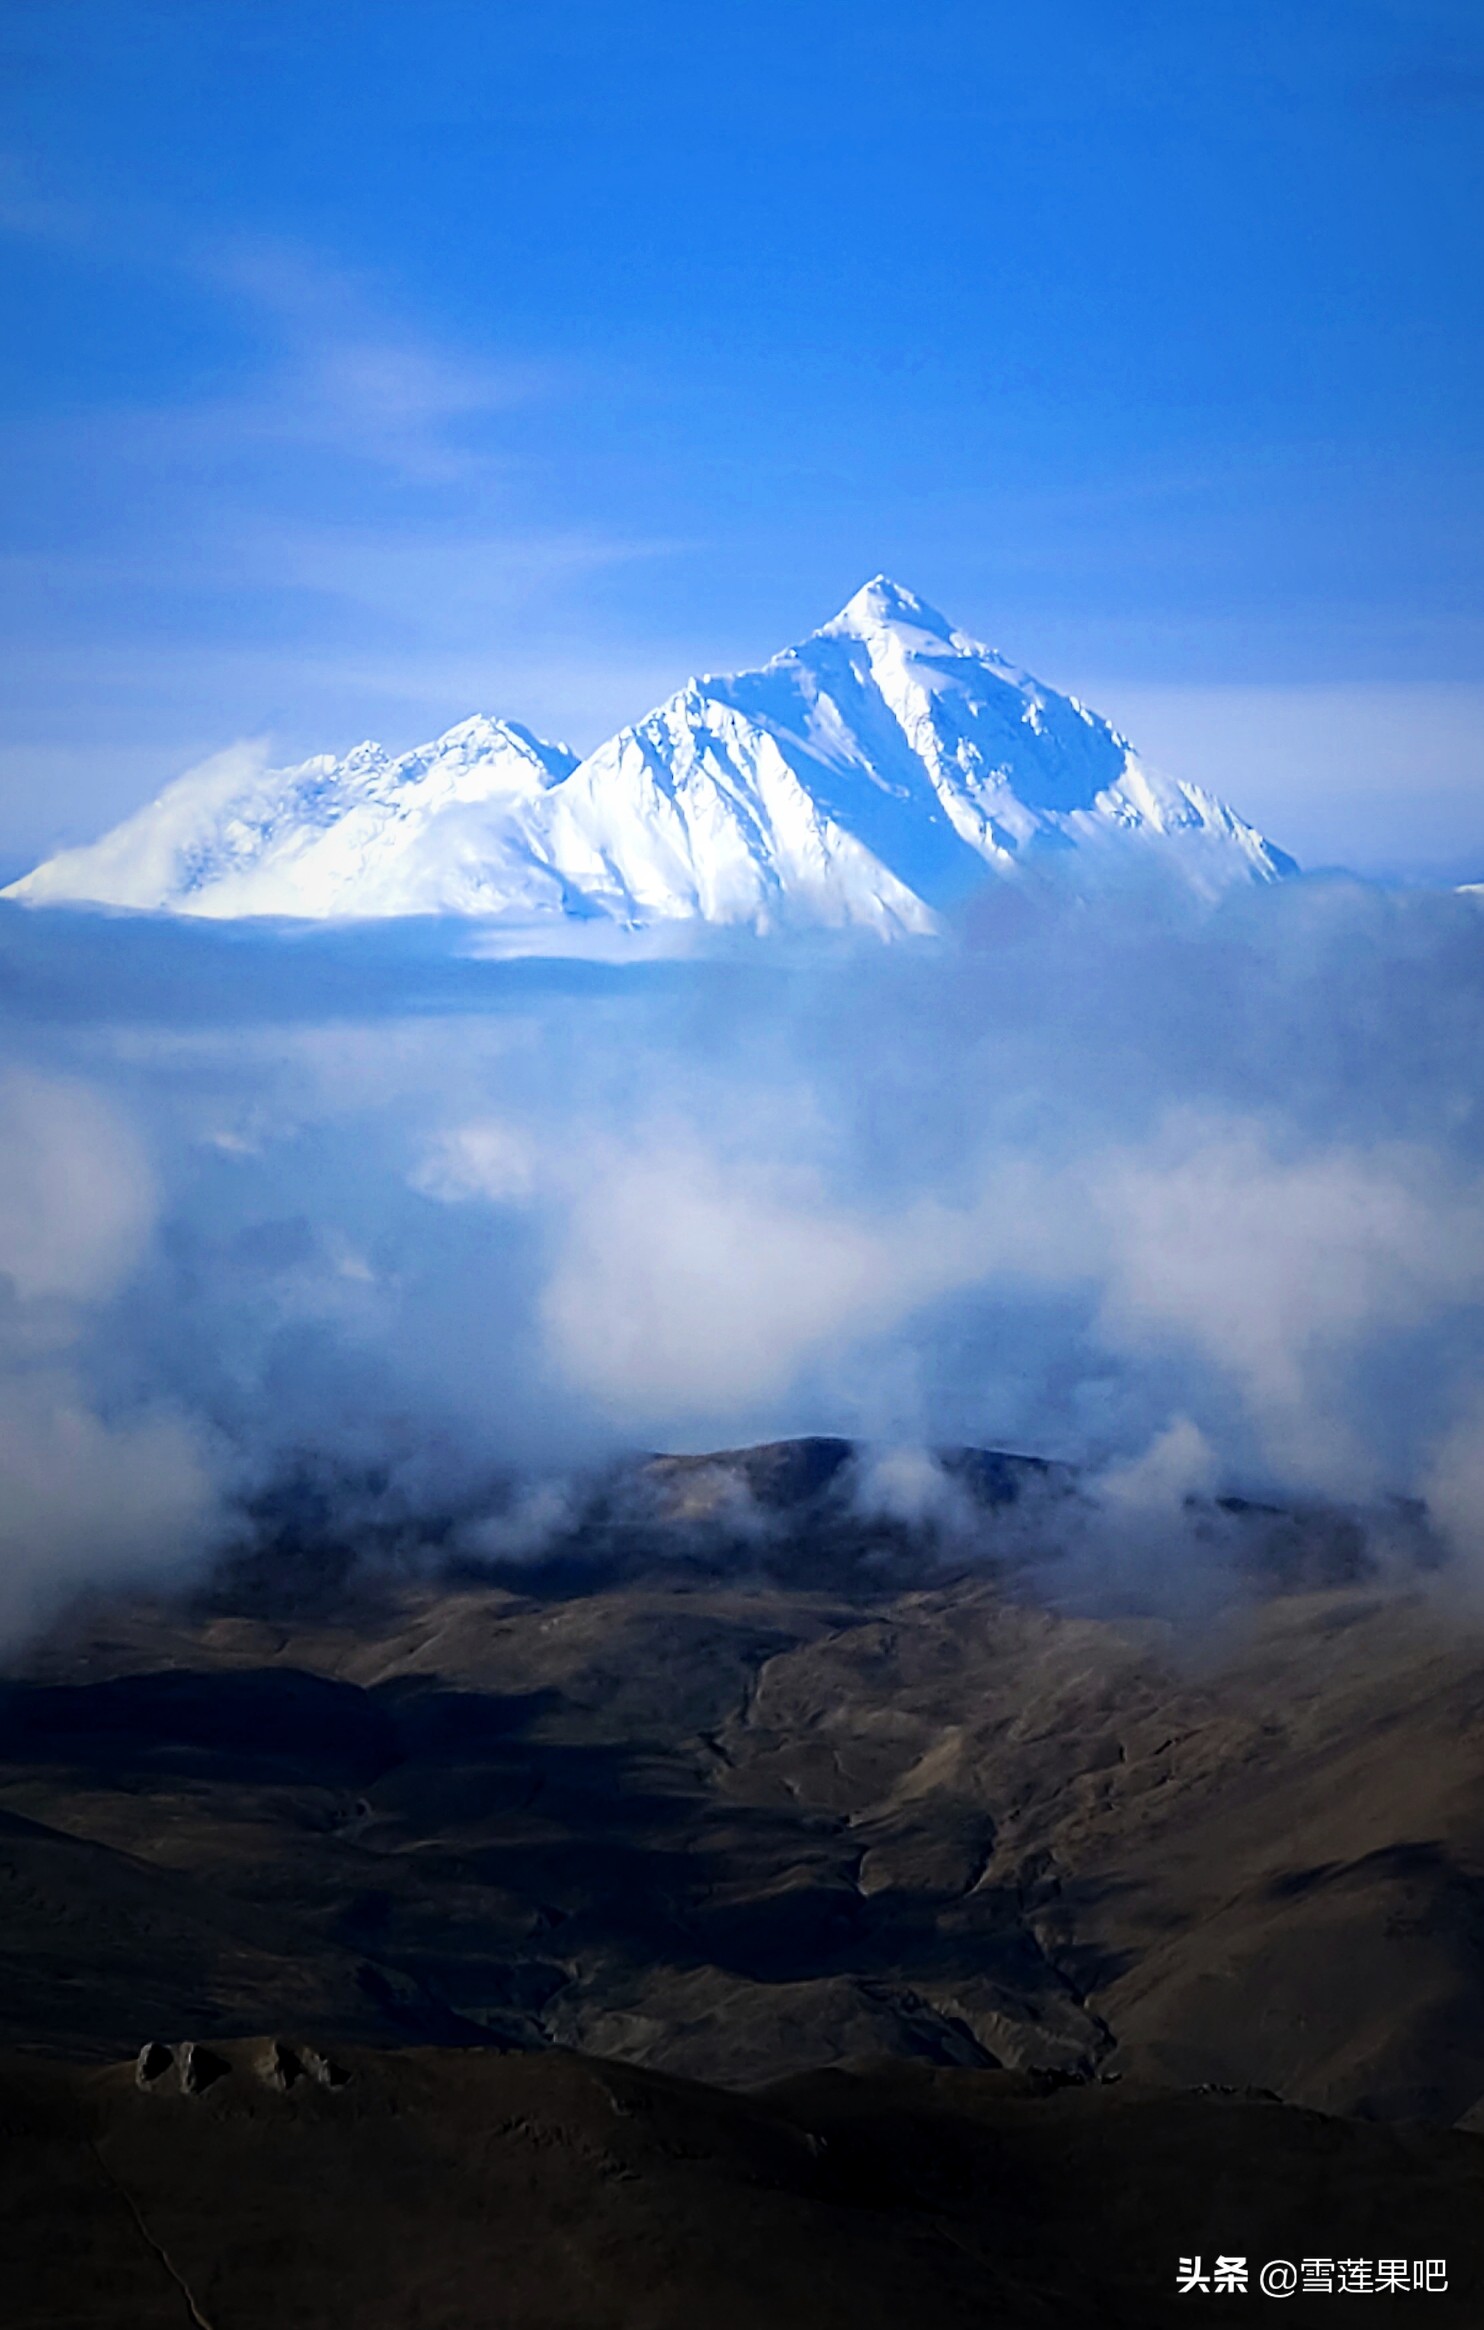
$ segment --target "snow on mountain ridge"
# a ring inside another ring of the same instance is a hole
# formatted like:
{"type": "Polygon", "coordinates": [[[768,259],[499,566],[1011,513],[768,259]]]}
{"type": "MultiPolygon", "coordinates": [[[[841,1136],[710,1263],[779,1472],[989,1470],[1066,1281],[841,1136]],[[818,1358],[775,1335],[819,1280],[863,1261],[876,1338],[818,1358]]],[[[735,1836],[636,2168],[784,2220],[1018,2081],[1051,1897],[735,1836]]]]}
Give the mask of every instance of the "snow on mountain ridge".
{"type": "Polygon", "coordinates": [[[66,899],[217,916],[357,917],[436,912],[519,918],[872,928],[884,936],[934,932],[943,910],[986,879],[1040,868],[1084,890],[1155,868],[1206,894],[1291,871],[1291,862],[1213,796],[1147,769],[1108,722],[979,645],[915,595],[878,575],[827,624],[756,671],[697,679],[581,760],[514,723],[479,714],[394,760],[374,743],[277,771],[239,750],[190,773],[94,845],[58,854],[5,893],[35,902],[66,899]]]}

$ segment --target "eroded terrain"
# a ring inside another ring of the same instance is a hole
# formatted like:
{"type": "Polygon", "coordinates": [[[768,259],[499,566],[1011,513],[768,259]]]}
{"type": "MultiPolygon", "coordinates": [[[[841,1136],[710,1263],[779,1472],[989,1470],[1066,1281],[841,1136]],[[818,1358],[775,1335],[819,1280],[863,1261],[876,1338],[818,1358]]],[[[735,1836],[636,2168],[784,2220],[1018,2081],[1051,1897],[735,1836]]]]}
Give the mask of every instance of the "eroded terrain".
{"type": "Polygon", "coordinates": [[[737,2087],[867,2055],[1260,2088],[1322,2111],[1458,2122],[1484,2098],[1484,1643],[1435,1578],[1373,1575],[1324,1551],[1234,1591],[1199,1627],[1058,1609],[1023,1563],[918,1557],[893,1532],[836,1528],[827,1507],[831,1443],[663,1469],[664,1511],[527,1574],[326,1576],[287,1556],[244,1566],[192,1601],[139,1601],[76,1613],[17,1665],[0,1698],[1,2034],[8,2043],[108,2059],[155,2035],[218,2039],[292,2025],[337,2041],[564,2046],[737,2087]],[[682,1530],[732,1464],[789,1516],[789,1533],[697,1554],[682,1530]]]}

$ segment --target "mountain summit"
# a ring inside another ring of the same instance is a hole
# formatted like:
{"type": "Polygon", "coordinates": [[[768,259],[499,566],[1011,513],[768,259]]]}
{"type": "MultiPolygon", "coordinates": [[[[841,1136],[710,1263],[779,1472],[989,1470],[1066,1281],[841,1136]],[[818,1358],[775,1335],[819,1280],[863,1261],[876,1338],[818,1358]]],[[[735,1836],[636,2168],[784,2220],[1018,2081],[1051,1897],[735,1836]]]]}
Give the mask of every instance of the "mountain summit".
{"type": "Polygon", "coordinates": [[[934,932],[942,912],[990,877],[1046,876],[1083,893],[1161,872],[1208,898],[1237,883],[1276,880],[1294,863],[1209,793],[1149,770],[1108,722],[982,647],[909,591],[878,575],[829,623],[755,672],[697,679],[582,760],[513,723],[479,716],[395,760],[374,743],[277,771],[232,752],[183,777],[95,844],[58,853],[3,894],[35,903],[84,902],[205,916],[373,917],[449,913],[537,924],[570,917],[633,925],[691,921],[754,927],[868,927],[885,936],[934,932]]]}

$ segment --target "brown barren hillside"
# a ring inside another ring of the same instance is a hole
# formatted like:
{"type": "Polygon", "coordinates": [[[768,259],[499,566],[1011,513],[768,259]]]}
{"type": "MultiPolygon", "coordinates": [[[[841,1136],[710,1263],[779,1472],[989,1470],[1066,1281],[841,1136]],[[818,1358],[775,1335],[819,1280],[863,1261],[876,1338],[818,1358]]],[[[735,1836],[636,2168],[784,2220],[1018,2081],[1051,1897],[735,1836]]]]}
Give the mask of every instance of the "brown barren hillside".
{"type": "MultiPolygon", "coordinates": [[[[1128,2289],[1161,2290],[1176,2251],[1292,2243],[1455,2255],[1462,2278],[1480,2220],[1479,2151],[1484,2095],[1484,1640],[1437,1574],[1376,1575],[1335,1530],[1288,1534],[1284,1559],[1238,1565],[1199,1625],[1076,1607],[1055,1567],[994,1555],[959,1561],[829,1519],[817,1445],[657,1469],[665,1503],[641,1526],[622,1514],[531,1571],[400,1576],[277,1551],[188,1598],[90,1605],[15,1660],[0,1693],[0,2033],[18,2057],[5,2108],[24,2161],[52,2122],[11,2226],[35,2272],[40,2225],[76,2206],[113,2242],[85,2122],[111,2176],[126,2155],[151,2182],[138,2208],[195,2223],[208,2282],[313,2251],[315,2209],[367,2262],[396,2245],[422,2313],[384,2260],[346,2320],[455,2321],[474,2263],[450,2264],[444,2298],[414,2263],[436,2228],[439,2257],[522,2242],[503,2322],[833,2321],[794,2242],[857,2321],[900,2319],[910,2261],[932,2252],[933,2321],[967,2321],[991,2284],[1006,2321],[1160,2320],[1158,2310],[1096,2314],[1080,2256],[1095,2239],[1128,2289]],[[750,1467],[788,1526],[719,1551],[692,1524],[730,1468],[750,1467]],[[301,2082],[287,2100],[254,2070],[268,2032],[301,2032],[354,2065],[353,2096],[301,2082]],[[94,2067],[186,2039],[222,2052],[232,2072],[195,2098],[94,2067]],[[617,2257],[611,2313],[553,2294],[534,2261],[562,2225],[595,2289],[617,2257]],[[704,2172],[677,2134],[643,2165],[619,2154],[674,2113],[707,2129],[704,2172]],[[570,2108],[604,2135],[508,2138],[570,2108]],[[271,2235],[251,2194],[260,2174],[287,2212],[271,2235]],[[643,2098],[620,2143],[614,2094],[643,2098]],[[815,2157],[832,2112],[854,2131],[815,2157]]],[[[203,2307],[212,2329],[268,2318],[232,2294],[203,2307]]]]}

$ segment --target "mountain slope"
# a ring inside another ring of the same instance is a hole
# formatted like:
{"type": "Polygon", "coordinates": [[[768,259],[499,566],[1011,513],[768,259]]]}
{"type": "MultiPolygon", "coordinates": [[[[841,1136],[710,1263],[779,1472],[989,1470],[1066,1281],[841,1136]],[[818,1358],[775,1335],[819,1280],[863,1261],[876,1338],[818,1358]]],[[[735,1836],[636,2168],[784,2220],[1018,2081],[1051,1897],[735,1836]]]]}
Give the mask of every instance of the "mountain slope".
{"type": "Polygon", "coordinates": [[[1176,2249],[1213,2259],[1237,2242],[1250,2256],[1254,2295],[1223,2291],[1218,2325],[1273,2319],[1254,2286],[1261,2261],[1329,2249],[1317,2287],[1344,2290],[1332,2263],[1394,2251],[1404,2293],[1369,2294],[1366,2323],[1474,2330],[1484,2249],[1484,2141],[1466,2134],[1332,2121],[1255,2096],[1185,2093],[876,2061],[739,2094],[579,2054],[442,2048],[320,2049],[262,2036],[195,2052],[157,2046],[141,2078],[127,2061],[99,2071],[18,2056],[0,2060],[0,2232],[11,2330],[182,2330],[183,2324],[372,2330],[559,2330],[900,2330],[1181,2330],[1210,2311],[1181,2292],[1176,2249]]]}
{"type": "Polygon", "coordinates": [[[546,868],[513,848],[523,811],[575,767],[575,756],[511,723],[476,716],[394,761],[376,743],[362,743],[341,760],[324,754],[288,770],[265,770],[230,752],[177,780],[149,804],[96,843],[57,854],[6,893],[37,902],[75,900],[224,917],[269,914],[308,916],[503,911],[510,905],[562,906],[561,890],[546,868]]]}
{"type": "Polygon", "coordinates": [[[1342,1514],[1242,1511],[1224,1534],[1189,1544],[1210,1599],[1198,1634],[1151,1617],[1137,1575],[1098,1583],[1075,1551],[1076,1477],[1005,1451],[942,1451],[958,1506],[951,1532],[861,1510],[862,1449],[823,1438],[641,1461],[588,1483],[543,1558],[443,1564],[458,1536],[369,1543],[343,1502],[289,1501],[213,1575],[166,1599],[90,1599],[0,1671],[0,2042],[107,2060],[153,2036],[219,2043],[267,2028],[349,2043],[572,2047],[672,2075],[742,2086],[868,2056],[1192,2084],[1258,2085],[1317,2111],[1484,2126],[1484,1635],[1390,1539],[1380,1565],[1342,1514]],[[1086,1607],[1098,1591],[1125,1600],[1121,1614],[1086,1607]]]}
{"type": "Polygon", "coordinates": [[[184,778],[96,844],[56,855],[5,893],[37,903],[74,900],[212,916],[344,917],[456,912],[522,921],[597,917],[624,925],[691,921],[748,926],[866,926],[886,936],[932,932],[942,910],[991,876],[1039,872],[1084,892],[1154,871],[1206,895],[1291,872],[1293,863],[1213,796],[1148,770],[1108,723],[978,645],[910,593],[878,576],[830,623],[756,672],[697,680],[581,761],[510,723],[477,717],[394,761],[375,745],[269,772],[229,754],[184,778]]]}

